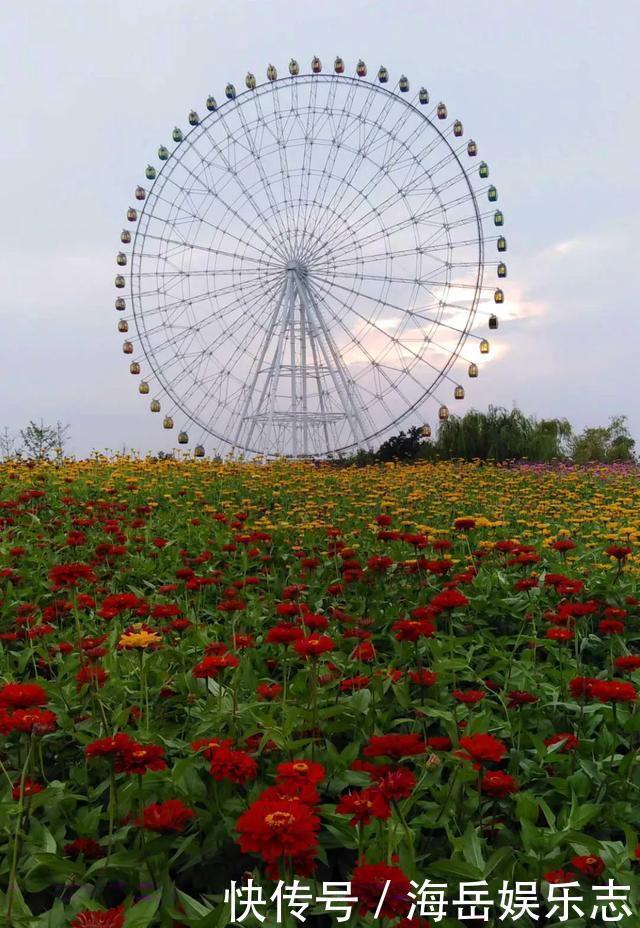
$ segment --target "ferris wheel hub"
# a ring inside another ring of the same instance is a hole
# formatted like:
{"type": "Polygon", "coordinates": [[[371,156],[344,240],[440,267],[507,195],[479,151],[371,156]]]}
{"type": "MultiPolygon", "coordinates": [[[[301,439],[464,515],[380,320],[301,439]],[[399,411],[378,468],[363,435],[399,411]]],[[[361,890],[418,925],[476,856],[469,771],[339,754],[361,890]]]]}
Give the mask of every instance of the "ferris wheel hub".
{"type": "Polygon", "coordinates": [[[293,271],[301,275],[306,275],[307,271],[306,265],[296,259],[292,259],[287,262],[286,267],[286,271],[293,271]]]}

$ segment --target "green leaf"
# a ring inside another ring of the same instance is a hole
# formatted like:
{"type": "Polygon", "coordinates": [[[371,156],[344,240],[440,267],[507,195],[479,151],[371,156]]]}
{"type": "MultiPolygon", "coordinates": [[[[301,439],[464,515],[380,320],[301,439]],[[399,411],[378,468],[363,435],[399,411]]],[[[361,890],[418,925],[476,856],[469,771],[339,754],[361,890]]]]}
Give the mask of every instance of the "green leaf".
{"type": "Polygon", "coordinates": [[[151,922],[159,906],[160,900],[162,893],[162,889],[159,889],[147,898],[143,899],[131,908],[126,914],[124,928],[147,928],[151,922]]]}
{"type": "Polygon", "coordinates": [[[481,842],[475,827],[471,821],[467,825],[461,842],[462,852],[466,861],[479,871],[484,872],[485,863],[483,855],[481,842]]]}
{"type": "Polygon", "coordinates": [[[188,916],[208,916],[213,910],[205,906],[200,902],[186,893],[180,890],[176,890],[176,895],[178,899],[184,907],[185,911],[188,916]]]}

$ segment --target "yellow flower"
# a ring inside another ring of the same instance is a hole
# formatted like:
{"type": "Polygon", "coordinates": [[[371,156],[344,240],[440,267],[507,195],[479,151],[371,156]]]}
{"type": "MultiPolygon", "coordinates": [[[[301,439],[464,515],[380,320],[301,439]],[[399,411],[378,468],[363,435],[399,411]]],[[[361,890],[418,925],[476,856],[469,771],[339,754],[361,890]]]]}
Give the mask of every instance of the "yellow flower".
{"type": "Polygon", "coordinates": [[[156,647],[162,643],[162,638],[156,632],[152,632],[142,629],[138,631],[132,631],[123,633],[117,646],[121,649],[144,649],[156,647]]]}

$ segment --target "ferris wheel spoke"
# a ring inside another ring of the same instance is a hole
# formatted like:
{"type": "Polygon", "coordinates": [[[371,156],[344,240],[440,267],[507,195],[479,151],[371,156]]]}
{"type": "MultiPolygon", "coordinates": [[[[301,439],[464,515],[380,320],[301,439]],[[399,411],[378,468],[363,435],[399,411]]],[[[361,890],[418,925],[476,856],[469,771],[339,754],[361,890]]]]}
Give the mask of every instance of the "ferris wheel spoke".
{"type": "MultiPolygon", "coordinates": [[[[378,216],[397,205],[400,200],[416,193],[424,182],[424,174],[420,174],[412,182],[408,182],[400,186],[396,185],[396,191],[376,206],[372,206],[368,216],[378,216]]],[[[440,201],[441,193],[460,182],[467,181],[466,175],[462,169],[451,178],[448,178],[439,185],[435,184],[433,180],[434,171],[425,169],[429,180],[428,194],[420,209],[419,216],[423,216],[426,208],[434,199],[440,201]]],[[[446,205],[439,202],[433,209],[433,215],[440,214],[446,205]]],[[[473,199],[473,191],[468,186],[463,200],[473,199]]],[[[344,208],[347,212],[352,207],[356,201],[354,197],[344,208]]],[[[363,197],[371,191],[366,188],[361,192],[363,197]]],[[[324,230],[325,234],[331,233],[333,229],[329,228],[324,230]]]]}
{"type": "MultiPolygon", "coordinates": [[[[250,154],[261,178],[263,188],[267,196],[271,210],[273,216],[279,231],[280,235],[284,236],[286,232],[286,227],[281,221],[275,200],[272,193],[271,184],[265,173],[260,154],[256,147],[255,139],[244,117],[244,110],[241,105],[238,109],[238,114],[244,129],[250,154]]],[[[258,107],[259,97],[256,97],[256,107],[258,107]]],[[[278,146],[281,153],[282,147],[278,146]]]]}
{"type": "MultiPolygon", "coordinates": [[[[355,291],[348,287],[343,287],[336,283],[336,288],[357,297],[362,297],[376,303],[382,308],[391,309],[440,327],[462,334],[465,331],[458,326],[452,325],[432,316],[427,316],[415,309],[408,309],[393,303],[389,303],[385,301],[380,301],[374,297],[355,291]]],[[[464,308],[452,303],[447,303],[446,308],[452,307],[458,309],[464,308]]],[[[352,304],[344,303],[345,308],[350,308],[352,304]]]]}
{"type": "Polygon", "coordinates": [[[343,181],[347,183],[352,182],[360,167],[363,159],[368,157],[370,149],[374,145],[379,133],[384,134],[386,130],[383,124],[383,120],[388,114],[395,100],[394,94],[389,94],[376,118],[370,122],[364,138],[356,151],[352,160],[343,174],[343,181]]]}
{"type": "MultiPolygon", "coordinates": [[[[287,231],[290,231],[288,216],[288,212],[291,204],[295,202],[291,185],[291,178],[286,153],[286,145],[280,144],[280,140],[278,130],[281,125],[279,118],[280,115],[278,107],[276,95],[271,95],[271,102],[274,107],[274,116],[276,128],[275,134],[267,122],[263,115],[262,108],[259,95],[256,98],[256,107],[260,115],[264,120],[265,126],[272,135],[277,146],[280,163],[280,176],[282,184],[285,202],[287,205],[287,214],[285,214],[285,224],[287,231]]],[[[260,156],[257,157],[261,167],[261,173],[264,174],[264,169],[262,168],[260,156]]]]}
{"type": "MultiPolygon", "coordinates": [[[[374,221],[380,222],[381,217],[388,211],[393,209],[402,201],[408,202],[408,195],[416,193],[416,185],[410,185],[406,188],[397,187],[394,193],[390,195],[380,204],[372,207],[353,224],[354,232],[358,232],[374,221]]],[[[443,188],[432,185],[428,192],[426,200],[417,208],[413,210],[407,222],[411,224],[415,222],[422,222],[430,217],[439,215],[447,205],[441,203],[429,209],[434,200],[438,200],[443,188]]],[[[335,222],[323,230],[323,235],[331,235],[335,230],[335,222]]],[[[345,208],[347,212],[356,202],[355,197],[345,208]]],[[[362,197],[366,196],[368,191],[362,191],[362,197]]],[[[467,194],[466,199],[470,199],[472,194],[467,194]]],[[[425,181],[419,178],[416,183],[425,181]]],[[[377,236],[375,231],[372,235],[377,236]]]]}
{"type": "MultiPolygon", "coordinates": [[[[336,121],[333,120],[332,104],[335,96],[336,83],[332,88],[333,92],[328,99],[326,108],[329,110],[328,121],[331,127],[332,143],[328,148],[324,163],[320,171],[320,180],[314,199],[322,202],[327,185],[332,174],[336,159],[344,138],[344,132],[348,127],[351,114],[349,107],[355,95],[358,85],[352,84],[348,87],[347,97],[338,111],[336,121]]],[[[304,240],[304,231],[307,227],[306,222],[303,226],[303,242],[304,240]]]]}
{"type": "MultiPolygon", "coordinates": [[[[362,321],[369,327],[385,337],[384,338],[395,345],[401,341],[396,337],[390,336],[388,332],[377,323],[373,318],[364,316],[359,310],[355,309],[353,305],[349,305],[348,308],[351,313],[362,321]]],[[[431,363],[426,361],[422,355],[412,349],[408,343],[404,341],[401,346],[415,358],[424,361],[430,367],[434,367],[431,363]]],[[[399,310],[400,312],[404,312],[403,308],[392,304],[384,303],[383,305],[395,310],[399,310]]],[[[428,339],[431,344],[435,344],[432,339],[428,339]]],[[[368,296],[365,294],[359,294],[362,296],[368,296]]]]}
{"type": "MultiPolygon", "coordinates": [[[[206,188],[206,192],[211,199],[221,204],[227,212],[244,225],[251,235],[262,241],[264,245],[270,246],[268,241],[261,234],[255,226],[246,219],[213,188],[206,188]]],[[[245,186],[238,178],[237,174],[233,174],[234,179],[245,198],[251,205],[255,212],[254,223],[261,220],[261,214],[258,206],[245,186]]],[[[198,221],[212,226],[217,229],[215,224],[207,223],[197,210],[197,206],[193,205],[192,211],[182,209],[186,214],[191,216],[198,221]]],[[[192,177],[196,177],[193,171],[180,161],[182,168],[192,177]]],[[[175,185],[178,189],[183,190],[177,183],[172,176],[168,174],[167,182],[175,185]]],[[[192,147],[202,162],[205,163],[205,159],[193,143],[192,147]]],[[[216,147],[217,152],[230,170],[229,165],[220,149],[216,147]]],[[[176,207],[175,201],[172,206],[176,207]]],[[[210,136],[210,141],[214,144],[210,136]]],[[[237,239],[242,242],[245,240],[237,239]]]]}
{"type": "MultiPolygon", "coordinates": [[[[300,237],[295,239],[296,250],[300,249],[304,243],[305,231],[307,227],[305,222],[300,219],[303,210],[306,218],[306,211],[309,194],[309,184],[311,173],[312,144],[309,143],[315,136],[315,127],[317,88],[316,82],[311,84],[309,105],[307,113],[307,118],[303,133],[304,143],[302,158],[300,186],[300,195],[297,202],[296,219],[296,227],[303,230],[300,237]]],[[[297,88],[294,82],[292,86],[292,106],[297,102],[297,88]]],[[[278,95],[274,93],[274,99],[278,95]]]]}
{"type": "MultiPolygon", "coordinates": [[[[351,341],[354,341],[358,348],[366,357],[374,371],[379,371],[382,367],[380,361],[374,358],[363,343],[359,340],[354,338],[353,333],[345,324],[340,313],[334,313],[326,300],[322,303],[328,310],[337,326],[342,329],[351,341]]],[[[387,381],[389,386],[395,386],[384,371],[382,373],[387,381]]],[[[339,298],[335,298],[337,303],[346,308],[346,305],[339,298]]],[[[407,401],[401,391],[397,391],[402,399],[407,401]]]]}
{"type": "MultiPolygon", "coordinates": [[[[431,316],[426,316],[415,309],[409,309],[405,306],[401,306],[369,295],[338,284],[333,285],[338,289],[348,293],[357,298],[363,298],[376,303],[380,308],[384,308],[399,312],[419,319],[457,333],[463,334],[464,330],[458,327],[442,321],[431,316]]],[[[465,307],[460,304],[446,302],[443,307],[449,309],[449,308],[460,309],[468,312],[469,307],[465,307]]],[[[351,304],[343,303],[344,307],[351,307],[351,304]]],[[[420,285],[431,292],[421,281],[420,285]]],[[[439,302],[436,295],[432,294],[435,301],[439,302]]]]}
{"type": "MultiPolygon", "coordinates": [[[[388,150],[389,140],[394,139],[393,130],[380,126],[380,130],[386,134],[377,135],[377,141],[362,153],[361,157],[371,159],[372,154],[385,146],[385,157],[382,162],[377,168],[391,179],[392,170],[398,170],[394,163],[388,150]]],[[[356,201],[357,197],[364,198],[375,188],[375,177],[370,178],[365,187],[359,188],[354,186],[357,196],[341,208],[340,211],[349,210],[356,201]]],[[[337,212],[341,204],[341,200],[350,184],[346,184],[343,188],[337,191],[329,205],[337,212]]],[[[411,159],[410,165],[414,170],[421,167],[421,162],[414,155],[411,159]]],[[[409,184],[405,176],[400,186],[394,181],[397,189],[400,190],[409,184]]],[[[419,182],[424,182],[424,171],[420,176],[419,182]]],[[[352,163],[355,168],[357,158],[352,163]]],[[[406,147],[407,143],[403,142],[401,146],[406,147]]],[[[323,230],[324,234],[329,230],[323,230]]]]}
{"type": "MultiPolygon", "coordinates": [[[[182,205],[167,199],[158,194],[155,199],[172,209],[181,212],[190,219],[196,221],[198,225],[210,228],[215,232],[219,232],[219,227],[214,223],[208,220],[194,212],[188,210],[182,205]]],[[[224,234],[244,247],[251,247],[259,254],[263,254],[263,251],[251,243],[228,231],[224,234]]],[[[168,217],[162,221],[166,224],[175,227],[175,220],[173,221],[168,217]]],[[[242,217],[238,217],[242,223],[248,230],[253,231],[251,227],[242,217]]],[[[144,230],[142,234],[144,240],[146,236],[144,230]]],[[[236,216],[234,210],[229,212],[236,216]]]]}
{"type": "MultiPolygon", "coordinates": [[[[275,286],[266,292],[261,289],[253,294],[252,298],[235,302],[224,308],[226,312],[223,312],[216,317],[206,318],[201,327],[201,330],[230,314],[232,310],[238,310],[242,313],[243,331],[246,331],[249,327],[254,331],[260,331],[264,327],[261,319],[267,314],[269,302],[275,291],[275,286]],[[256,309],[255,316],[252,310],[256,309]]],[[[226,343],[229,338],[229,326],[234,323],[228,323],[226,328],[221,330],[216,338],[209,343],[209,350],[214,351],[226,343]]],[[[247,353],[247,342],[243,338],[243,342],[236,342],[237,350],[229,359],[228,363],[233,364],[238,357],[238,349],[243,353],[247,353]]],[[[234,327],[239,328],[239,319],[234,327]]]]}
{"type": "MultiPolygon", "coordinates": [[[[238,298],[226,306],[221,308],[219,312],[205,317],[198,322],[197,326],[191,325],[190,329],[196,328],[200,334],[209,326],[215,323],[219,323],[227,316],[237,309],[257,327],[260,327],[257,318],[252,315],[251,310],[257,303],[263,303],[265,293],[261,287],[253,289],[244,295],[242,299],[238,298]]],[[[222,344],[230,339],[229,327],[233,323],[228,323],[226,328],[219,333],[218,337],[208,344],[208,349],[211,353],[222,344]]],[[[155,350],[159,350],[171,341],[171,335],[165,341],[155,345],[155,350]]],[[[161,323],[160,329],[165,328],[166,323],[161,323]]]]}
{"type": "MultiPolygon", "coordinates": [[[[177,246],[186,251],[194,251],[217,255],[234,259],[238,258],[238,253],[190,242],[183,240],[162,238],[162,236],[154,235],[150,233],[146,233],[145,238],[155,241],[177,246]]],[[[263,264],[263,259],[253,257],[244,255],[241,260],[255,264],[259,266],[263,264]]],[[[162,255],[149,254],[150,258],[162,257],[162,255]]]]}

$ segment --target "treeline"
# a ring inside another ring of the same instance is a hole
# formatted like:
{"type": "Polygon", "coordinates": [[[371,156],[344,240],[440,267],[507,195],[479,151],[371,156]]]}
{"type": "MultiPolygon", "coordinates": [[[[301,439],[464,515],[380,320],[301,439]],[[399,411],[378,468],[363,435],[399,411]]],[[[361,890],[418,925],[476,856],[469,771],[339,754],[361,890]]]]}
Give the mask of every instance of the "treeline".
{"type": "Polygon", "coordinates": [[[625,416],[612,417],[607,426],[588,428],[577,435],[567,419],[538,419],[526,415],[518,409],[509,410],[490,406],[487,412],[472,410],[461,416],[451,416],[439,425],[436,438],[424,438],[421,427],[415,426],[388,439],[375,451],[359,451],[356,455],[340,460],[345,463],[362,464],[393,461],[446,460],[521,461],[546,463],[561,461],[582,464],[592,462],[609,463],[634,461],[634,440],[629,433],[625,416]]]}
{"type": "MultiPolygon", "coordinates": [[[[612,417],[607,426],[586,429],[576,434],[567,419],[539,419],[527,416],[519,410],[490,406],[487,412],[471,410],[463,416],[452,416],[440,423],[435,437],[425,437],[422,426],[414,426],[389,438],[376,450],[361,450],[356,455],[333,458],[332,463],[338,465],[361,465],[393,461],[442,460],[525,461],[545,463],[560,461],[582,464],[593,463],[635,462],[634,452],[635,442],[628,430],[626,416],[612,417]]],[[[57,421],[55,427],[31,421],[14,437],[6,428],[0,431],[0,459],[23,461],[63,460],[70,427],[57,421]]],[[[160,452],[156,459],[174,458],[173,452],[160,452]]]]}

